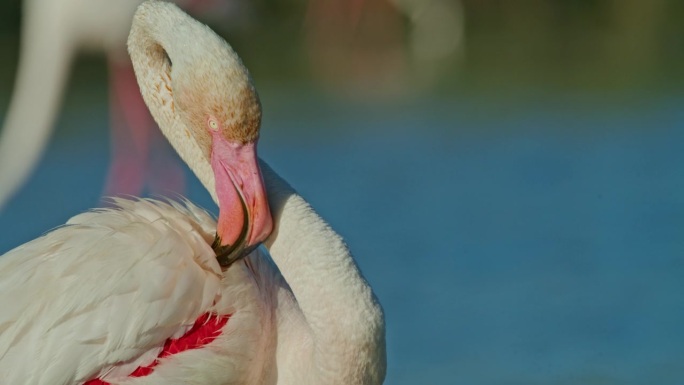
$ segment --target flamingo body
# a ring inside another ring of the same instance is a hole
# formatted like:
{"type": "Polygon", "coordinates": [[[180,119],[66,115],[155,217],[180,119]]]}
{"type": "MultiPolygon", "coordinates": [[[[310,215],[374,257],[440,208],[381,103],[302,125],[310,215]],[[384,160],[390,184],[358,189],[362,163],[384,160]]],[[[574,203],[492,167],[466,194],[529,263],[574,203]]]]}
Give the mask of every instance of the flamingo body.
{"type": "Polygon", "coordinates": [[[0,376],[6,383],[71,385],[98,378],[113,384],[127,379],[127,384],[202,384],[263,383],[272,362],[261,355],[262,340],[274,339],[276,334],[271,302],[276,299],[294,305],[292,296],[268,260],[268,256],[261,248],[223,274],[210,246],[216,226],[210,215],[188,202],[183,203],[118,199],[114,208],[88,212],[74,217],[64,226],[8,252],[0,258],[1,293],[0,376]],[[128,378],[137,368],[146,366],[157,359],[167,340],[183,336],[204,313],[219,317],[231,315],[219,336],[201,349],[190,349],[162,358],[148,375],[137,378],[128,378]]]}

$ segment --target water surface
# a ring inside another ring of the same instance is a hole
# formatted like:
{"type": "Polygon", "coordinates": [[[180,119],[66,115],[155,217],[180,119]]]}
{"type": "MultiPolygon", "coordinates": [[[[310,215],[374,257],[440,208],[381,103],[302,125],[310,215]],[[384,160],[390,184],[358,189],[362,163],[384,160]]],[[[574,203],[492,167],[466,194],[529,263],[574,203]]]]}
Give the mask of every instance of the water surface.
{"type": "MultiPolygon", "coordinates": [[[[267,96],[263,99],[267,110],[260,153],[273,167],[289,180],[347,240],[363,271],[377,293],[387,314],[388,384],[681,384],[684,377],[684,258],[684,114],[677,107],[682,101],[672,98],[656,103],[609,109],[584,109],[539,102],[509,110],[444,101],[408,105],[391,113],[353,105],[341,106],[331,102],[292,98],[279,103],[267,96]]],[[[104,108],[89,114],[66,116],[60,124],[95,128],[57,137],[29,184],[0,216],[0,253],[34,237],[98,202],[109,157],[104,108]]],[[[188,196],[205,207],[216,209],[194,178],[188,196]]]]}

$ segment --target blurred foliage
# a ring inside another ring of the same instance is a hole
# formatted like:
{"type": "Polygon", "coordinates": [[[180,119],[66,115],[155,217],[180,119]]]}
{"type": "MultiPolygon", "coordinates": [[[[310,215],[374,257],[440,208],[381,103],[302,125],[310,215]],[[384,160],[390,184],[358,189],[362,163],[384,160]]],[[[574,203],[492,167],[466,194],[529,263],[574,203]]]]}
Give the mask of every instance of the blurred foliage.
{"type": "MultiPolygon", "coordinates": [[[[678,92],[684,84],[684,2],[677,0],[381,0],[348,1],[360,6],[357,17],[345,0],[258,0],[245,3],[247,12],[232,23],[209,20],[210,25],[226,36],[245,60],[260,83],[320,84],[337,91],[350,91],[354,94],[400,95],[423,90],[442,92],[465,91],[479,92],[551,89],[608,92],[678,92]],[[463,24],[416,36],[420,26],[415,21],[426,15],[432,17],[421,25],[433,25],[446,14],[439,9],[461,12],[445,22],[463,24]],[[420,58],[421,47],[441,39],[448,42],[450,49],[425,61],[420,58]],[[463,34],[457,39],[443,34],[463,34]]],[[[0,88],[6,93],[15,66],[21,5],[19,0],[9,0],[0,4],[0,88]]]]}
{"type": "Polygon", "coordinates": [[[517,84],[548,84],[561,87],[597,89],[619,89],[657,86],[670,87],[682,85],[681,65],[684,61],[684,24],[680,22],[684,14],[684,2],[668,0],[582,0],[568,1],[529,0],[525,1],[466,1],[468,20],[468,73],[484,82],[511,82],[517,84]]]}

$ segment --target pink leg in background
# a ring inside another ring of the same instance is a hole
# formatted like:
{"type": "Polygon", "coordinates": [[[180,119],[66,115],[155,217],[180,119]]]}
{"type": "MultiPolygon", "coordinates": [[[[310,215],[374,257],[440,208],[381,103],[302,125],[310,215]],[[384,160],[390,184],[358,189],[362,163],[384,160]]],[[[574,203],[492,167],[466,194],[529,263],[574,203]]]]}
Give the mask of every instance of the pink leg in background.
{"type": "Polygon", "coordinates": [[[131,64],[126,61],[109,59],[110,77],[110,111],[112,150],[111,163],[103,195],[110,196],[142,195],[147,185],[147,192],[152,195],[168,195],[173,192],[183,194],[185,190],[185,174],[175,153],[161,133],[149,113],[140,93],[131,64]]]}
{"type": "Polygon", "coordinates": [[[154,196],[162,196],[173,197],[177,194],[185,195],[186,187],[185,172],[178,156],[154,122],[150,131],[147,184],[149,193],[154,196]]]}

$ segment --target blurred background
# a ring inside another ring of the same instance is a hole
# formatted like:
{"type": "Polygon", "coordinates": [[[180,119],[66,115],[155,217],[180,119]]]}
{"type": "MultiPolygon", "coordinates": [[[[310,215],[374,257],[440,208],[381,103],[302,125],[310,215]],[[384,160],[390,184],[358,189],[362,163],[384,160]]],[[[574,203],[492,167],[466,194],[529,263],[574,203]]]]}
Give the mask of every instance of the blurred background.
{"type": "MultiPolygon", "coordinates": [[[[684,3],[676,0],[227,0],[220,11],[194,13],[228,39],[252,72],[264,106],[260,155],[296,187],[347,241],[386,310],[389,384],[680,384],[684,382],[684,156],[684,3]]],[[[34,238],[77,213],[99,204],[110,159],[107,61],[104,55],[85,51],[75,61],[48,149],[31,179],[0,214],[0,253],[34,238]]],[[[17,64],[22,3],[11,0],[0,3],[0,119],[7,112],[17,64]]],[[[208,194],[188,172],[187,197],[215,211],[208,194]]]]}

